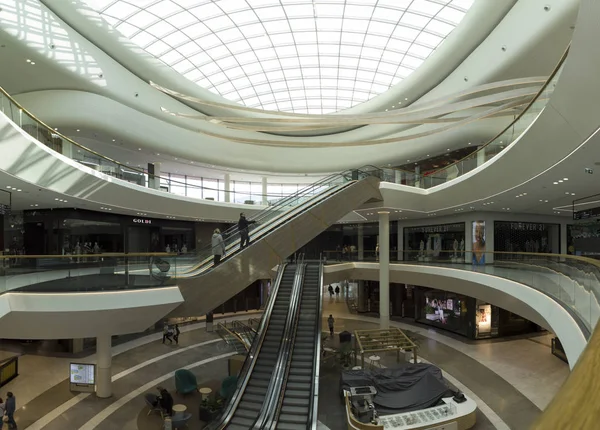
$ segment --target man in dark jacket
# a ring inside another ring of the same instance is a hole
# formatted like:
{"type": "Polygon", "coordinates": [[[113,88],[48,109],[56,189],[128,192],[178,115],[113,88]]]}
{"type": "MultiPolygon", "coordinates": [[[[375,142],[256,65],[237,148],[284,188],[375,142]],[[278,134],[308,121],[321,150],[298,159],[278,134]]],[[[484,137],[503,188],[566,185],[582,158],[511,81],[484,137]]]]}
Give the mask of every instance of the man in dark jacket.
{"type": "Polygon", "coordinates": [[[249,233],[248,228],[250,224],[253,224],[257,221],[253,220],[249,221],[246,218],[244,213],[241,213],[238,223],[238,230],[240,234],[240,250],[244,249],[244,248],[250,244],[249,233]]]}
{"type": "Polygon", "coordinates": [[[14,414],[16,410],[16,399],[12,392],[7,392],[7,398],[5,404],[5,411],[7,418],[8,429],[17,429],[16,423],[14,419],[14,414]]]}
{"type": "Polygon", "coordinates": [[[158,385],[157,389],[159,393],[158,401],[162,409],[164,409],[168,415],[172,415],[173,411],[173,406],[174,402],[172,397],[168,391],[164,388],[158,385]]]}

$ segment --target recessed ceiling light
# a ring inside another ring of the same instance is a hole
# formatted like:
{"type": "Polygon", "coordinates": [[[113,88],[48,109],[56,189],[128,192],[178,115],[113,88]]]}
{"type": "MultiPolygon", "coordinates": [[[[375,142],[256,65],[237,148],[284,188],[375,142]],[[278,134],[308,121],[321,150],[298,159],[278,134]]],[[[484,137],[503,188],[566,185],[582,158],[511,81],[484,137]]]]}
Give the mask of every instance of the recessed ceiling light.
{"type": "Polygon", "coordinates": [[[30,62],[31,65],[35,65],[36,63],[32,61],[33,62],[30,62]]]}
{"type": "Polygon", "coordinates": [[[117,139],[112,139],[113,142],[117,141],[115,140],[117,139]]]}
{"type": "Polygon", "coordinates": [[[405,98],[405,101],[409,100],[407,99],[409,98],[405,98]]]}
{"type": "Polygon", "coordinates": [[[559,183],[557,182],[553,182],[553,184],[557,185],[559,183]]]}
{"type": "Polygon", "coordinates": [[[158,156],[160,156],[160,153],[155,154],[158,156]]]}
{"type": "Polygon", "coordinates": [[[139,148],[137,149],[140,151],[143,149],[139,148]]]}
{"type": "Polygon", "coordinates": [[[469,142],[468,141],[468,145],[471,145],[473,143],[469,142]]]}
{"type": "Polygon", "coordinates": [[[575,196],[575,193],[571,193],[572,196],[575,196]]]}
{"type": "Polygon", "coordinates": [[[75,130],[78,132],[80,132],[80,129],[75,130]]]}
{"type": "Polygon", "coordinates": [[[21,189],[17,189],[18,193],[19,192],[23,191],[21,189]]]}
{"type": "Polygon", "coordinates": [[[26,59],[26,62],[30,63],[32,61],[30,59],[26,59]]]}
{"type": "Polygon", "coordinates": [[[567,195],[571,194],[569,192],[565,192],[566,196],[567,195]]]}
{"type": "Polygon", "coordinates": [[[559,183],[563,183],[565,181],[561,180],[558,180],[559,183]]]}
{"type": "Polygon", "coordinates": [[[6,188],[11,189],[11,186],[6,186],[6,188]]]}

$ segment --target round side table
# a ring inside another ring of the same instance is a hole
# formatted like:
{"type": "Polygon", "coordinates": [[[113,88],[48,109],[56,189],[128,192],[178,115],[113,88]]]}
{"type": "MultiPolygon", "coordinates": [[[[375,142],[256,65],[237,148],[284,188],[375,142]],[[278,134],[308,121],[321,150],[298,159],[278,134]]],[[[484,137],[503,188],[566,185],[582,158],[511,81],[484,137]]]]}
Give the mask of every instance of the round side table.
{"type": "Polygon", "coordinates": [[[187,410],[187,406],[182,404],[174,404],[172,410],[173,408],[173,417],[174,419],[179,417],[183,415],[183,413],[187,410]]]}
{"type": "Polygon", "coordinates": [[[204,388],[200,388],[199,391],[201,394],[203,402],[204,400],[208,400],[209,397],[212,392],[212,389],[205,387],[204,388]]]}

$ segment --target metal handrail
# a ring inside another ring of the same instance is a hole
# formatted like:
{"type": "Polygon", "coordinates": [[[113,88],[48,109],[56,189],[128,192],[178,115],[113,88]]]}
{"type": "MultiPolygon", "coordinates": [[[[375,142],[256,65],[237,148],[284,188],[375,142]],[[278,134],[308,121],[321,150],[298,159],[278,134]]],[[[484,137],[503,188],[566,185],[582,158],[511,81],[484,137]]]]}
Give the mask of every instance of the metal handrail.
{"type": "Polygon", "coordinates": [[[315,348],[313,374],[312,388],[313,392],[313,396],[312,403],[309,410],[309,421],[311,430],[316,430],[317,426],[318,410],[319,382],[320,372],[321,350],[322,338],[321,334],[322,326],[323,294],[324,266],[322,256],[320,256],[319,261],[320,261],[319,280],[319,293],[317,313],[317,320],[316,337],[317,343],[315,348]]]}
{"type": "Polygon", "coordinates": [[[248,345],[247,341],[243,340],[243,338],[237,333],[228,329],[225,324],[221,323],[217,323],[217,329],[220,329],[225,331],[226,333],[235,338],[243,345],[245,349],[249,352],[251,345],[248,345]]]}
{"type": "Polygon", "coordinates": [[[224,429],[231,419],[240,402],[255,365],[266,334],[266,329],[270,322],[272,311],[283,276],[287,264],[284,263],[280,265],[274,286],[266,309],[264,313],[256,336],[253,342],[250,350],[242,366],[238,379],[238,386],[227,406],[222,413],[221,418],[206,427],[207,430],[220,430],[224,429]]]}
{"type": "Polygon", "coordinates": [[[277,362],[267,392],[268,397],[263,404],[260,412],[252,427],[254,429],[262,429],[270,427],[272,421],[276,403],[281,395],[285,372],[289,364],[290,352],[292,345],[293,331],[297,323],[298,309],[298,304],[302,289],[304,273],[304,255],[302,255],[301,260],[297,265],[294,284],[290,298],[290,302],[288,308],[288,315],[283,333],[283,337],[282,344],[279,351],[277,362]]]}

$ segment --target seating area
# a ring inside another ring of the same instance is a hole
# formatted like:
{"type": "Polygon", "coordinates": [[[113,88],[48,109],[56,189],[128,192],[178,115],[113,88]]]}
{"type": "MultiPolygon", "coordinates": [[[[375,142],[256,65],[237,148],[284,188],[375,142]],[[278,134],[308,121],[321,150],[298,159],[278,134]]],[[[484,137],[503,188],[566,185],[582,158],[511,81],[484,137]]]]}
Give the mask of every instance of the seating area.
{"type": "Polygon", "coordinates": [[[161,430],[169,427],[164,424],[167,418],[171,420],[171,429],[192,429],[203,428],[213,419],[218,416],[222,407],[235,390],[237,383],[237,376],[229,376],[221,380],[207,380],[197,383],[197,376],[191,371],[184,369],[176,370],[173,380],[175,389],[171,391],[167,388],[173,399],[173,412],[171,416],[160,405],[158,401],[158,392],[149,392],[144,395],[145,406],[138,415],[137,424],[139,428],[150,430],[161,430]]]}

